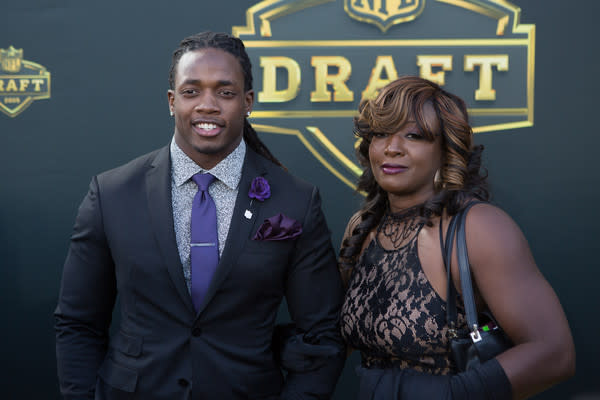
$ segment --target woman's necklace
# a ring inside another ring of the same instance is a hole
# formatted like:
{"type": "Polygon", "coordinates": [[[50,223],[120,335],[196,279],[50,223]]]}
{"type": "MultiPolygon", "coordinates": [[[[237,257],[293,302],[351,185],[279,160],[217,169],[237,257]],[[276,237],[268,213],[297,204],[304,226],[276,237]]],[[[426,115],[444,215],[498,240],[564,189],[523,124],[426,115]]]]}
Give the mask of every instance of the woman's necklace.
{"type": "Polygon", "coordinates": [[[419,212],[422,206],[423,205],[418,205],[393,214],[389,209],[384,216],[380,228],[380,232],[390,241],[394,248],[398,248],[405,244],[409,238],[419,231],[424,224],[423,220],[419,212]]]}

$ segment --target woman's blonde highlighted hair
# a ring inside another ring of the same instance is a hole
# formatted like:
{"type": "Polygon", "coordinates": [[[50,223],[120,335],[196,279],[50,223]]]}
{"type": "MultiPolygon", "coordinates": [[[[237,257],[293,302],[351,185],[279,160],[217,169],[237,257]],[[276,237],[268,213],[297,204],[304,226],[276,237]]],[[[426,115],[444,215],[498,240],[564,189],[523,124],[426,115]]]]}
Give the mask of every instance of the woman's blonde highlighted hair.
{"type": "Polygon", "coordinates": [[[357,158],[363,168],[363,172],[358,181],[357,190],[366,193],[366,199],[359,213],[359,222],[342,245],[340,256],[342,267],[352,268],[368,233],[377,226],[388,208],[387,194],[376,182],[370,167],[369,148],[373,135],[377,133],[396,133],[410,120],[415,122],[420,132],[426,140],[433,141],[439,136],[442,149],[442,166],[439,173],[435,196],[420,206],[419,214],[427,224],[433,215],[441,215],[445,208],[450,215],[457,213],[469,199],[489,200],[486,180],[487,175],[481,172],[481,154],[484,146],[473,146],[473,130],[469,124],[466,104],[461,98],[444,90],[437,84],[416,76],[404,76],[386,85],[374,99],[363,100],[359,107],[359,114],[354,120],[354,134],[361,140],[357,149],[357,158]],[[427,104],[432,106],[437,116],[439,129],[434,130],[425,117],[424,111],[427,104]]]}

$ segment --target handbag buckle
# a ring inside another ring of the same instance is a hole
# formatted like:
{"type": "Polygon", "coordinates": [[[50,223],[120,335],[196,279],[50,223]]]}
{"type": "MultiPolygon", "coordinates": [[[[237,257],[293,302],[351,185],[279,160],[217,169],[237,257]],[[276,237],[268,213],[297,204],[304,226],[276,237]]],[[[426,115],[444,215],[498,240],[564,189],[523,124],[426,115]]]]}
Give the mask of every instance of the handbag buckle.
{"type": "Polygon", "coordinates": [[[450,321],[448,329],[446,333],[446,337],[449,339],[454,339],[458,338],[458,333],[456,327],[456,325],[454,321],[450,321]]]}
{"type": "Polygon", "coordinates": [[[478,328],[477,324],[474,324],[473,327],[473,331],[469,333],[474,344],[482,340],[482,338],[478,329],[478,328]]]}
{"type": "Polygon", "coordinates": [[[449,339],[456,339],[458,336],[457,330],[453,328],[449,328],[447,331],[446,336],[449,339]]]}

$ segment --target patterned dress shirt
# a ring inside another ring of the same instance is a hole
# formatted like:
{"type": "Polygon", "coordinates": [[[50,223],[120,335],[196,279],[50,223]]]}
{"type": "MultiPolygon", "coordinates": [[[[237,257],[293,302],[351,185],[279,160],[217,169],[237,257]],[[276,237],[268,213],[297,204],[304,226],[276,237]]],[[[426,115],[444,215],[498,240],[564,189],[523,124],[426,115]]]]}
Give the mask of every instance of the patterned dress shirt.
{"type": "Polygon", "coordinates": [[[191,272],[190,251],[191,229],[191,213],[193,200],[198,190],[197,185],[191,180],[192,176],[199,172],[208,172],[217,178],[209,188],[209,193],[214,200],[217,212],[217,224],[219,247],[219,256],[223,252],[230,225],[238,191],[238,187],[241,177],[243,161],[246,153],[246,146],[243,139],[237,148],[218,164],[210,170],[205,170],[199,166],[180,149],[173,138],[170,145],[171,163],[171,181],[174,227],[178,249],[188,290],[191,291],[191,272]]]}

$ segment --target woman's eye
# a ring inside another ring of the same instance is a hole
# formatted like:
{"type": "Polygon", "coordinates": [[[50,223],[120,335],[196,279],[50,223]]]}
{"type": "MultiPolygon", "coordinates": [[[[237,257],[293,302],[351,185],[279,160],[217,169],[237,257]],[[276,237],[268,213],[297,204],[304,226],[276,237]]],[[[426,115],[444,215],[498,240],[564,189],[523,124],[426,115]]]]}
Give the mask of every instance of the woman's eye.
{"type": "Polygon", "coordinates": [[[379,138],[383,138],[388,136],[388,134],[387,133],[379,132],[375,132],[371,135],[374,137],[379,138]]]}
{"type": "Polygon", "coordinates": [[[409,132],[411,133],[407,133],[406,136],[407,138],[419,140],[424,138],[424,136],[419,133],[413,132],[409,132]]]}

